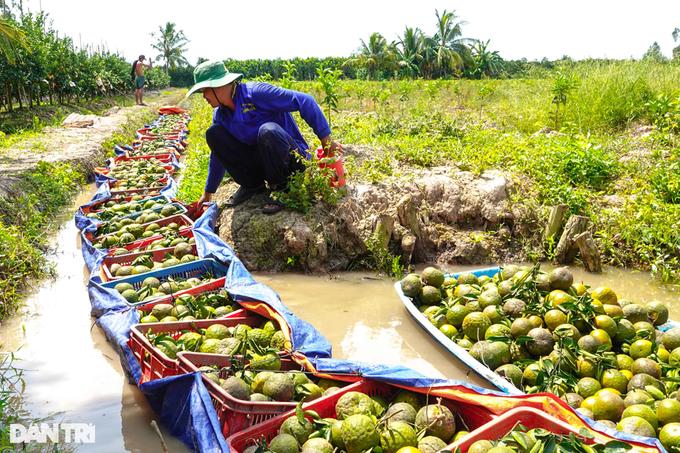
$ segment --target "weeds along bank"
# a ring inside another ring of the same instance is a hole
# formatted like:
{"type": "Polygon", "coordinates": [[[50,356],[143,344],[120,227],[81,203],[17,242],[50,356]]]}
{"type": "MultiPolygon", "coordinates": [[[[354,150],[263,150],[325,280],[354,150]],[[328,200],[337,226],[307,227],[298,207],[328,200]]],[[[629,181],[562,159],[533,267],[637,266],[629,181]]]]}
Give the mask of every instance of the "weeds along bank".
{"type": "Polygon", "coordinates": [[[20,182],[14,197],[0,198],[0,272],[0,320],[14,310],[20,297],[20,291],[28,280],[46,277],[55,270],[46,266],[45,253],[49,247],[49,237],[45,234],[54,228],[53,222],[55,215],[62,211],[63,206],[70,204],[74,195],[81,189],[85,176],[74,170],[67,164],[51,164],[41,161],[35,171],[25,172],[20,175],[20,182]]]}
{"type": "MultiPolygon", "coordinates": [[[[1,166],[0,197],[0,321],[12,313],[18,305],[28,282],[54,275],[55,269],[47,265],[46,255],[52,247],[50,233],[59,227],[57,215],[70,205],[87,180],[92,178],[92,170],[113,148],[113,144],[131,142],[137,137],[135,133],[138,125],[156,117],[149,111],[137,109],[123,113],[108,135],[85,131],[87,137],[77,140],[78,152],[69,154],[54,134],[35,131],[24,131],[16,136],[8,135],[6,140],[0,141],[0,156],[3,161],[1,166]],[[26,163],[25,159],[31,160],[38,153],[34,163],[26,163]]],[[[167,92],[160,95],[155,102],[166,103],[178,99],[181,93],[167,92]]]]}
{"type": "MultiPolygon", "coordinates": [[[[412,258],[413,262],[425,259],[459,263],[491,262],[500,258],[550,259],[557,241],[541,242],[540,237],[548,206],[565,203],[570,213],[588,216],[603,259],[613,265],[649,268],[666,281],[678,280],[680,173],[678,166],[677,129],[680,125],[680,68],[676,65],[628,61],[608,63],[582,62],[540,78],[522,80],[346,81],[338,83],[338,112],[327,109],[328,93],[320,82],[285,82],[286,86],[313,94],[331,119],[334,135],[346,145],[345,165],[350,192],[333,207],[320,202],[303,215],[290,210],[270,221],[254,212],[262,200],[255,200],[235,211],[224,211],[220,220],[220,234],[233,242],[250,267],[270,269],[289,266],[311,269],[323,269],[370,265],[389,268],[395,256],[412,258]],[[415,207],[411,221],[402,204],[400,216],[398,203],[409,194],[415,207]],[[410,251],[402,242],[407,232],[416,233],[416,248],[410,251]],[[255,256],[267,250],[267,259],[255,256]]],[[[200,98],[195,100],[193,130],[196,139],[209,127],[211,111],[200,98]]],[[[187,184],[192,172],[186,172],[182,196],[191,200],[199,198],[206,173],[195,174],[195,183],[187,184]]],[[[203,142],[189,153],[187,163],[206,172],[209,151],[203,142]]],[[[217,194],[226,197],[236,187],[227,183],[217,194]]],[[[302,130],[313,147],[318,142],[309,129],[302,130]]]]}

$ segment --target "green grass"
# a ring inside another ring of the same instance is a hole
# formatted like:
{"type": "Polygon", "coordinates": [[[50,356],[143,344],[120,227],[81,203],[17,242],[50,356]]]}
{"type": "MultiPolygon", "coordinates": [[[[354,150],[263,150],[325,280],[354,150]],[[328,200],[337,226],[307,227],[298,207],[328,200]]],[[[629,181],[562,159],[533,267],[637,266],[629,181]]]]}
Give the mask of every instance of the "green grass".
{"type": "MultiPolygon", "coordinates": [[[[339,113],[332,113],[333,135],[344,143],[372,147],[376,154],[362,162],[345,156],[345,166],[349,184],[397,180],[408,167],[450,166],[477,174],[490,170],[502,170],[521,181],[529,195],[510,199],[532,210],[542,218],[548,206],[563,203],[568,205],[569,213],[589,216],[593,222],[596,241],[606,262],[615,265],[650,269],[663,281],[680,282],[680,150],[677,145],[680,128],[680,65],[647,61],[584,61],[565,64],[560,71],[576,81],[558,115],[559,135],[536,134],[542,127],[555,127],[555,106],[552,91],[557,73],[546,71],[534,78],[506,80],[394,81],[372,82],[349,80],[341,81],[339,113]],[[644,124],[656,125],[656,132],[642,140],[632,139],[630,131],[644,124]],[[622,160],[621,156],[641,150],[643,157],[622,160]]],[[[192,104],[192,146],[185,161],[187,168],[180,190],[181,197],[191,201],[198,199],[203,192],[209,153],[203,137],[211,123],[212,111],[201,98],[195,98],[192,104]]],[[[551,246],[540,243],[538,227],[534,236],[526,241],[525,259],[548,259],[551,246]]],[[[295,82],[293,89],[310,93],[320,102],[324,95],[318,82],[295,82]]],[[[312,148],[319,143],[310,128],[296,116],[304,136],[312,148]]]]}
{"type": "Polygon", "coordinates": [[[28,280],[43,277],[52,274],[52,269],[47,265],[44,253],[48,246],[48,232],[54,229],[53,221],[56,215],[62,211],[63,206],[68,205],[84,183],[82,175],[67,164],[52,164],[40,162],[35,170],[20,174],[21,181],[16,188],[18,194],[8,199],[0,199],[0,320],[15,310],[20,297],[20,292],[28,280]]]}
{"type": "MultiPolygon", "coordinates": [[[[680,167],[676,135],[680,127],[680,65],[638,61],[597,62],[585,60],[561,68],[577,81],[577,87],[570,92],[559,122],[561,136],[533,135],[545,126],[554,127],[555,107],[552,101],[553,75],[521,80],[344,82],[340,113],[335,119],[334,135],[346,143],[367,145],[377,149],[376,155],[360,164],[349,157],[345,165],[351,182],[373,182],[400,177],[398,166],[430,167],[437,165],[455,165],[460,169],[478,174],[497,168],[530,183],[531,196],[513,201],[527,206],[542,215],[547,206],[563,203],[568,205],[570,213],[590,216],[595,227],[596,239],[606,263],[650,269],[663,281],[680,281],[680,167]],[[645,140],[635,142],[628,133],[640,124],[656,125],[658,130],[645,140]],[[640,148],[654,151],[646,158],[621,161],[623,155],[640,148]],[[620,200],[613,207],[603,201],[606,196],[620,200]]],[[[538,240],[538,230],[526,250],[526,258],[546,259],[550,254],[538,240]]],[[[294,88],[312,93],[319,101],[322,97],[319,87],[312,82],[303,82],[294,88]]]]}
{"type": "Polygon", "coordinates": [[[184,163],[185,167],[182,171],[182,178],[179,185],[178,198],[186,202],[192,202],[196,201],[203,195],[208,171],[208,167],[210,155],[210,150],[205,140],[205,131],[211,126],[213,109],[209,106],[201,96],[194,96],[190,97],[191,105],[190,109],[192,120],[189,124],[190,136],[190,145],[186,153],[184,163]]]}

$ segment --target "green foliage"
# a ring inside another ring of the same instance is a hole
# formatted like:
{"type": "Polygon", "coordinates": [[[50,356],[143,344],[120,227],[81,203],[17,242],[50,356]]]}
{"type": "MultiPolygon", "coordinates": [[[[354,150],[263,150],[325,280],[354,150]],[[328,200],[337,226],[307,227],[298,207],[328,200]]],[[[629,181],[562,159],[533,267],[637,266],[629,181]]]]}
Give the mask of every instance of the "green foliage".
{"type": "Polygon", "coordinates": [[[401,256],[392,254],[389,249],[382,247],[376,235],[372,235],[366,243],[367,252],[367,256],[365,259],[365,263],[369,268],[379,270],[383,272],[387,275],[396,279],[396,280],[400,280],[404,273],[404,268],[400,262],[401,256]]]}
{"type": "Polygon", "coordinates": [[[338,112],[338,104],[339,98],[338,85],[339,79],[342,73],[340,70],[334,70],[327,68],[317,67],[318,81],[325,96],[322,101],[322,104],[327,108],[327,118],[330,126],[332,127],[331,116],[331,112],[338,112]]]}
{"type": "Polygon", "coordinates": [[[645,104],[649,111],[648,117],[661,132],[668,133],[666,132],[677,133],[680,128],[680,94],[676,92],[672,94],[662,93],[651,99],[645,104]]]}
{"type": "Polygon", "coordinates": [[[19,422],[13,402],[13,397],[20,393],[23,386],[23,371],[14,367],[16,358],[13,353],[2,353],[0,360],[0,451],[15,451],[15,445],[10,442],[10,424],[19,422]]]}
{"type": "Polygon", "coordinates": [[[193,75],[194,67],[190,65],[183,67],[179,67],[175,69],[169,69],[168,74],[170,77],[170,86],[175,87],[186,88],[194,85],[194,80],[193,75]]]}
{"type": "Polygon", "coordinates": [[[680,162],[676,161],[669,165],[665,160],[656,164],[654,171],[651,174],[650,183],[652,191],[661,202],[673,204],[680,204],[680,162]]]}
{"type": "MultiPolygon", "coordinates": [[[[589,216],[594,226],[594,237],[606,264],[651,269],[662,281],[680,281],[680,216],[677,136],[680,124],[680,64],[649,61],[588,60],[576,62],[566,57],[557,62],[504,62],[509,75],[523,74],[524,79],[482,80],[337,80],[337,95],[342,98],[342,110],[333,114],[333,136],[345,143],[364,146],[359,153],[343,157],[349,184],[408,180],[416,167],[446,166],[480,175],[489,170],[500,170],[522,187],[522,193],[509,193],[509,203],[537,213],[544,207],[562,203],[568,204],[568,213],[589,216]],[[536,134],[544,126],[554,124],[553,91],[559,70],[579,83],[566,93],[568,102],[559,104],[561,134],[536,134]],[[631,137],[631,130],[642,124],[652,124],[655,130],[649,137],[631,137]]],[[[294,197],[288,204],[305,212],[320,198],[310,195],[313,182],[300,179],[291,182],[294,197]]],[[[186,173],[180,190],[187,191],[196,175],[196,197],[181,196],[191,202],[202,194],[209,151],[205,148],[202,163],[186,173]]],[[[295,88],[311,94],[324,107],[325,92],[321,84],[299,75],[295,88]]],[[[211,112],[209,108],[190,123],[196,140],[210,124],[211,112]],[[201,116],[205,115],[205,124],[198,126],[201,116]]],[[[527,237],[538,261],[555,247],[527,237]]],[[[298,117],[300,129],[309,144],[317,139],[313,133],[298,117]]],[[[328,189],[327,179],[321,178],[319,188],[328,189]]],[[[376,263],[363,256],[367,268],[376,263]]],[[[198,151],[193,144],[190,153],[198,151]]]]}
{"type": "Polygon", "coordinates": [[[288,89],[292,89],[296,81],[296,75],[297,71],[294,63],[286,60],[283,64],[285,69],[282,74],[280,84],[282,88],[288,89]]]}
{"type": "Polygon", "coordinates": [[[597,144],[585,137],[578,137],[563,141],[563,147],[557,148],[554,155],[556,171],[565,175],[572,185],[601,190],[616,177],[618,164],[611,154],[606,152],[602,144],[597,144]]]}
{"type": "Polygon", "coordinates": [[[0,52],[5,55],[5,57],[10,64],[15,64],[17,55],[17,48],[23,48],[30,52],[30,47],[23,31],[22,31],[9,22],[0,19],[0,52]]]}
{"type": "Polygon", "coordinates": [[[167,76],[169,70],[188,65],[188,62],[183,55],[186,50],[184,46],[189,42],[182,30],[176,30],[176,23],[166,22],[165,26],[159,26],[158,32],[152,32],[150,35],[158,40],[151,46],[160,53],[156,57],[156,61],[165,61],[164,69],[167,76]]]}
{"type": "Polygon", "coordinates": [[[661,51],[660,45],[655,41],[645,53],[643,56],[643,59],[649,59],[653,60],[657,62],[664,62],[668,60],[661,51]]]}
{"type": "Polygon", "coordinates": [[[156,90],[165,88],[170,85],[171,77],[159,67],[154,67],[145,71],[145,77],[147,84],[147,89],[152,90],[156,90]]]}
{"type": "MultiPolygon", "coordinates": [[[[388,44],[386,40],[381,34],[376,32],[370,35],[368,42],[361,39],[361,45],[355,54],[343,63],[343,66],[355,64],[361,68],[361,74],[356,77],[369,80],[375,79],[378,74],[382,76],[384,71],[394,69],[394,63],[397,52],[395,44],[388,44]]],[[[385,77],[377,77],[379,79],[385,77]]]]}
{"type": "Polygon", "coordinates": [[[71,99],[91,98],[99,96],[109,96],[126,92],[131,88],[130,71],[130,64],[120,56],[98,47],[75,50],[72,39],[68,37],[60,37],[45,14],[9,14],[2,18],[5,22],[24,34],[29,47],[15,46],[14,53],[16,57],[13,65],[7,58],[8,54],[0,53],[0,84],[10,96],[2,101],[6,109],[10,109],[18,105],[23,107],[23,100],[28,98],[30,107],[47,101],[51,102],[68,103],[71,99]]]}
{"type": "Polygon", "coordinates": [[[18,193],[10,199],[0,198],[0,320],[13,311],[19,297],[18,290],[30,279],[43,277],[51,272],[41,251],[47,248],[46,232],[52,230],[52,220],[72,199],[83,183],[82,177],[67,164],[51,164],[44,162],[39,162],[36,170],[20,174],[21,182],[17,188],[18,193]]]}
{"type": "Polygon", "coordinates": [[[290,176],[287,185],[286,190],[281,192],[272,192],[272,195],[278,200],[282,202],[288,207],[306,213],[319,201],[325,202],[334,206],[342,195],[342,190],[330,186],[330,179],[335,175],[334,170],[330,167],[320,168],[318,159],[312,154],[312,159],[308,160],[303,157],[301,159],[305,166],[305,170],[296,173],[290,176]]]}
{"type": "Polygon", "coordinates": [[[504,63],[498,51],[490,51],[489,48],[490,39],[485,42],[478,40],[470,46],[472,57],[475,65],[467,70],[470,77],[479,79],[484,78],[495,78],[500,76],[504,70],[504,63]]]}
{"type": "Polygon", "coordinates": [[[210,150],[205,140],[205,132],[212,124],[212,119],[213,109],[199,96],[192,96],[190,99],[191,103],[192,121],[188,124],[191,137],[191,145],[186,152],[184,162],[185,168],[182,173],[183,174],[181,182],[179,186],[178,198],[187,202],[192,202],[196,201],[203,195],[205,184],[207,177],[210,154],[210,150]]]}
{"type": "Polygon", "coordinates": [[[275,59],[276,60],[264,59],[236,60],[230,59],[224,60],[225,65],[229,71],[243,74],[245,78],[251,80],[256,77],[268,74],[275,80],[279,80],[286,69],[285,63],[292,63],[296,70],[296,79],[310,81],[317,79],[317,73],[316,69],[320,66],[326,68],[341,69],[345,78],[355,78],[356,74],[355,65],[351,64],[343,65],[347,59],[340,57],[313,58],[304,59],[300,58],[294,58],[289,60],[275,59]]]}
{"type": "Polygon", "coordinates": [[[558,130],[558,122],[560,105],[566,106],[568,99],[568,95],[570,95],[571,91],[578,88],[578,80],[570,74],[563,71],[564,70],[559,69],[556,74],[551,91],[552,95],[553,95],[552,102],[555,106],[555,122],[554,129],[558,130]]]}

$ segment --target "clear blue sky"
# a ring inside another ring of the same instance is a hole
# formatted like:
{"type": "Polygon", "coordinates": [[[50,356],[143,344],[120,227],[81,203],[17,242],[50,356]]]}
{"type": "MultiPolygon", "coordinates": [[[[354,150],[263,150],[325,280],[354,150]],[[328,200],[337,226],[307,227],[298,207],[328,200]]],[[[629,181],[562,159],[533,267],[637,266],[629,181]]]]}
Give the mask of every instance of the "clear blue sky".
{"type": "Polygon", "coordinates": [[[566,54],[578,60],[587,57],[640,58],[655,40],[659,43],[664,54],[670,57],[674,43],[671,34],[675,27],[680,28],[680,0],[621,1],[599,0],[560,2],[529,0],[498,0],[451,2],[423,0],[412,2],[379,2],[348,0],[337,2],[302,0],[287,2],[266,0],[253,2],[164,0],[119,0],[115,2],[75,0],[24,0],[24,7],[36,12],[41,7],[49,14],[58,30],[73,37],[75,43],[105,43],[113,50],[121,50],[130,61],[139,54],[154,55],[149,34],[167,21],[175,22],[190,40],[187,56],[192,65],[198,57],[211,58],[273,58],[347,56],[359,46],[359,40],[378,30],[390,41],[407,26],[418,27],[430,35],[435,31],[435,9],[455,9],[460,18],[469,23],[463,29],[465,37],[491,40],[490,47],[506,59],[557,59],[566,54]]]}

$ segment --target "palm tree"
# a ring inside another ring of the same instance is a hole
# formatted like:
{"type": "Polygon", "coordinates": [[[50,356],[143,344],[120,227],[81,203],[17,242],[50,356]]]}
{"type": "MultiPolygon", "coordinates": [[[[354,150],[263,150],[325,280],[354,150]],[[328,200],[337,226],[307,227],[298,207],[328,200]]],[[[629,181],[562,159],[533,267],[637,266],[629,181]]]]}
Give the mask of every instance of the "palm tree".
{"type": "Polygon", "coordinates": [[[30,48],[25,34],[15,26],[4,20],[0,19],[0,53],[4,54],[9,64],[13,64],[16,60],[18,48],[22,47],[30,52],[30,48]]]}
{"type": "Polygon", "coordinates": [[[167,22],[164,28],[160,25],[158,35],[152,31],[151,36],[158,39],[157,43],[151,46],[161,53],[154,59],[157,61],[165,60],[165,71],[167,75],[169,68],[174,69],[188,64],[187,59],[182,55],[187,49],[183,48],[189,41],[181,30],[177,31],[175,23],[167,22]]]}
{"type": "Polygon", "coordinates": [[[356,63],[366,68],[369,81],[373,72],[381,68],[384,68],[389,61],[391,61],[395,54],[394,42],[388,45],[384,37],[377,32],[370,35],[368,43],[361,39],[361,44],[354,57],[347,60],[343,65],[356,63]]]}
{"type": "Polygon", "coordinates": [[[496,77],[504,70],[503,61],[498,51],[489,51],[489,39],[485,42],[477,39],[477,42],[471,46],[471,49],[476,66],[475,70],[472,73],[473,76],[486,77],[496,77]]]}
{"type": "Polygon", "coordinates": [[[475,63],[470,54],[470,50],[468,46],[471,40],[467,38],[462,38],[462,26],[468,23],[464,21],[454,22],[460,17],[455,14],[455,10],[451,12],[444,10],[441,17],[437,9],[435,11],[437,22],[437,31],[433,37],[427,41],[428,46],[431,47],[434,53],[434,64],[442,70],[445,78],[447,68],[454,69],[463,69],[465,65],[474,67],[475,63]]]}
{"type": "Polygon", "coordinates": [[[399,44],[401,47],[399,50],[399,59],[398,64],[406,69],[409,73],[409,77],[413,78],[422,73],[421,66],[424,60],[425,42],[425,38],[419,28],[406,27],[403,37],[399,38],[399,44]]]}

